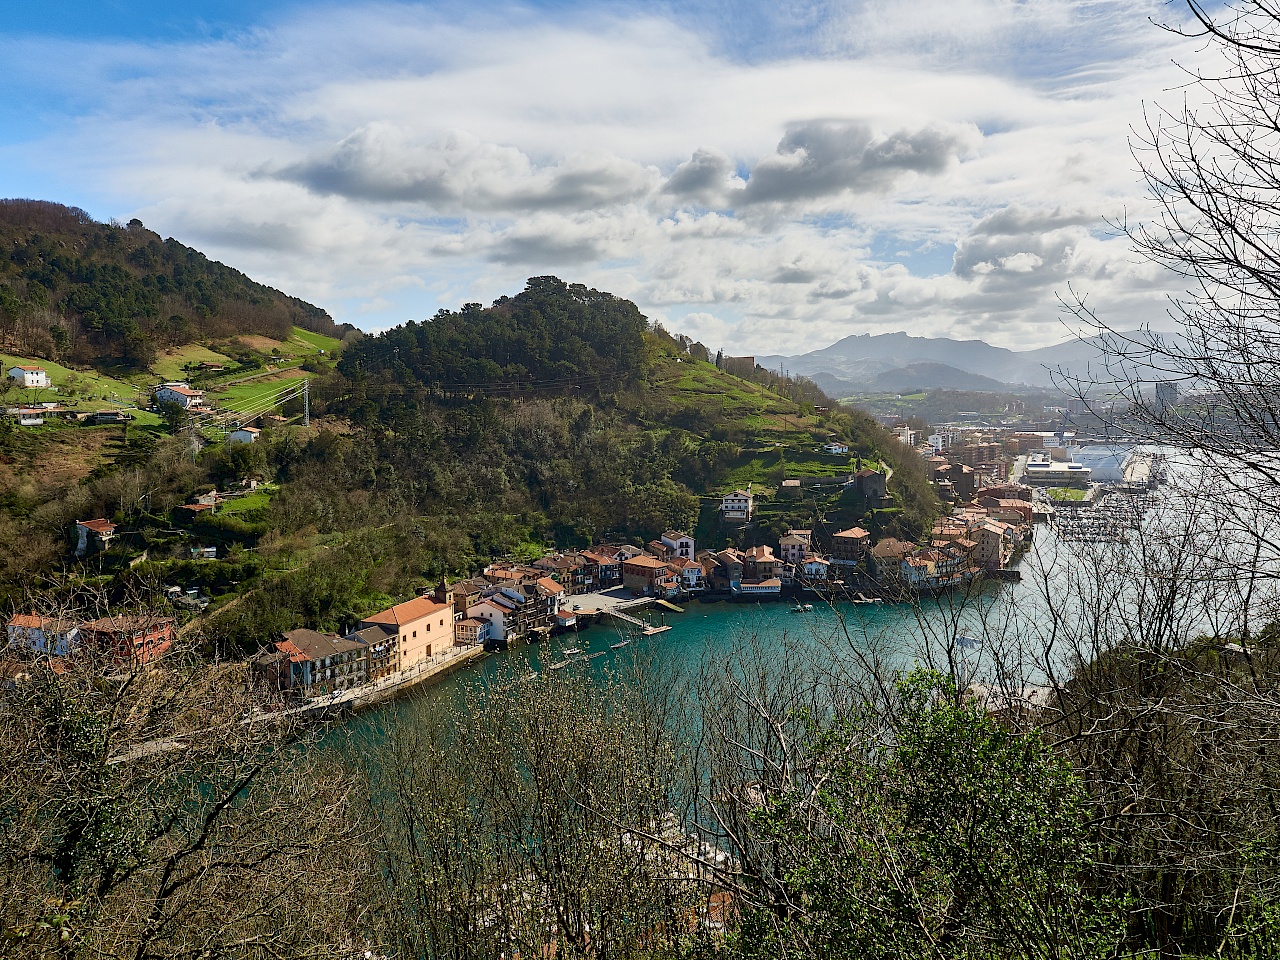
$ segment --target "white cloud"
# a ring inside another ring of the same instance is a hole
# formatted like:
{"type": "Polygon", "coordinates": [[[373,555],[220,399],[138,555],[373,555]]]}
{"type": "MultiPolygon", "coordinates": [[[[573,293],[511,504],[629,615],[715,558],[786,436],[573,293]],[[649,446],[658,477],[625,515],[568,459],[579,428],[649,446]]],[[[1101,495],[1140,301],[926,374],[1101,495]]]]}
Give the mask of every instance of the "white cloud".
{"type": "Polygon", "coordinates": [[[756,32],[741,36],[704,12],[680,20],[579,11],[571,25],[531,9],[478,9],[452,21],[417,6],[336,6],[224,40],[171,45],[78,44],[0,38],[0,56],[25,90],[80,99],[45,137],[5,148],[0,165],[62,179],[99,216],[134,217],[369,329],[518,290],[527,276],[552,273],[635,298],[644,312],[734,353],[808,350],[857,331],[976,335],[1012,346],[1059,340],[1057,297],[1070,283],[1087,287],[1096,306],[1120,310],[1126,323],[1160,319],[1168,281],[1108,232],[1107,220],[1140,207],[1126,136],[1142,105],[1175,82],[1166,35],[1147,24],[1150,4],[1111,0],[867,0],[837,5],[759,6],[742,14],[756,32]],[[775,25],[786,46],[773,58],[761,23],[775,25]],[[928,252],[955,249],[950,267],[928,260],[928,252]]]}

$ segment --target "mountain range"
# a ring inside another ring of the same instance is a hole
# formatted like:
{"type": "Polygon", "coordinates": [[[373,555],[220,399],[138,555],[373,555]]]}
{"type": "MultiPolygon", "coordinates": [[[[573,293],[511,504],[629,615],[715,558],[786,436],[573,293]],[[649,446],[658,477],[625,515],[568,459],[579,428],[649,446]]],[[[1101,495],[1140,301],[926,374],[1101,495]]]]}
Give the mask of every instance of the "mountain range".
{"type": "MultiPolygon", "coordinates": [[[[1054,375],[1064,372],[1080,378],[1104,373],[1101,337],[1074,339],[1052,346],[1017,352],[978,340],[918,337],[900,333],[851,335],[827,347],[796,356],[756,356],[756,362],[765,368],[808,377],[827,393],[837,397],[862,392],[904,392],[915,389],[945,389],[1002,392],[1058,389],[1054,375]]],[[[1135,332],[1124,336],[1144,336],[1135,332]]]]}

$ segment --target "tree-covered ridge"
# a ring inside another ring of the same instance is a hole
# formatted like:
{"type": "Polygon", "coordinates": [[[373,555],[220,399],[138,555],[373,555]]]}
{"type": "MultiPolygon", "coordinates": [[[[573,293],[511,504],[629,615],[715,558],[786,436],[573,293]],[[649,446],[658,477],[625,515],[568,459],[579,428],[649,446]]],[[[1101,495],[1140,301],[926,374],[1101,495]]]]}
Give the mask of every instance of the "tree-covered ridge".
{"type": "Polygon", "coordinates": [[[44,201],[0,200],[0,346],[13,353],[76,363],[121,363],[140,368],[150,365],[158,350],[195,341],[254,333],[283,340],[294,326],[340,338],[343,332],[324,310],[254,281],[242,273],[170,238],[163,240],[135,219],[126,226],[98,223],[82,210],[44,201]]]}
{"type": "Polygon", "coordinates": [[[500,298],[489,309],[473,302],[456,311],[440,310],[430,321],[410,323],[356,343],[345,353],[339,370],[353,382],[385,381],[393,399],[416,404],[427,398],[506,394],[533,389],[548,393],[568,393],[576,389],[594,395],[634,384],[645,365],[647,321],[632,302],[553,277],[535,277],[518,296],[500,298]]]}

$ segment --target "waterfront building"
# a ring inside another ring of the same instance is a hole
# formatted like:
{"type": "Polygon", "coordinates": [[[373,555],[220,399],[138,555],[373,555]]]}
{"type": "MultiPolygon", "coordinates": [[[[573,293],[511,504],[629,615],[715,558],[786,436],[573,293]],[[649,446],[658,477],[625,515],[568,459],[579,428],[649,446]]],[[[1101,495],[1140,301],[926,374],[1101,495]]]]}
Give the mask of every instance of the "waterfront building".
{"type": "Polygon", "coordinates": [[[680,582],[683,591],[692,593],[704,591],[706,587],[703,565],[694,559],[674,559],[668,565],[669,569],[676,575],[680,582]]]}
{"type": "Polygon", "coordinates": [[[453,641],[453,610],[450,606],[424,596],[397,605],[364,618],[359,625],[361,629],[373,626],[383,626],[396,634],[396,669],[403,671],[422,664],[447,651],[453,641]]]}
{"type": "Polygon", "coordinates": [[[862,562],[871,543],[871,534],[866,530],[860,527],[854,527],[846,530],[840,531],[832,536],[831,547],[831,558],[833,563],[843,566],[855,566],[862,562]]]}
{"type": "Polygon", "coordinates": [[[394,630],[382,625],[374,625],[351,632],[345,639],[364,645],[365,673],[368,682],[374,682],[389,676],[396,670],[397,634],[394,630]]]}
{"type": "Polygon", "coordinates": [[[830,578],[831,563],[823,557],[813,554],[807,554],[802,560],[798,568],[802,572],[804,580],[810,583],[819,584],[826,583],[830,578]]]}
{"type": "Polygon", "coordinates": [[[738,597],[762,600],[778,599],[781,595],[782,581],[778,578],[773,577],[760,580],[742,580],[733,592],[738,597]]]}
{"type": "Polygon", "coordinates": [[[767,545],[761,545],[745,550],[744,573],[749,579],[762,580],[772,578],[778,574],[779,568],[783,565],[781,560],[773,554],[772,548],[767,545]]]}
{"type": "Polygon", "coordinates": [[[679,591],[679,585],[665,561],[646,555],[642,555],[625,560],[622,565],[622,576],[623,586],[634,593],[656,596],[665,596],[679,591]]]}
{"type": "Polygon", "coordinates": [[[1092,471],[1090,467],[1073,461],[1053,460],[1048,453],[1041,452],[1030,455],[1022,477],[1026,483],[1035,486],[1059,486],[1086,487],[1091,479],[1092,471]]]}
{"type": "Polygon", "coordinates": [[[804,556],[811,550],[812,540],[812,531],[791,529],[779,540],[779,554],[784,562],[794,565],[800,563],[804,556]]]}
{"type": "Polygon", "coordinates": [[[900,577],[902,560],[916,549],[916,544],[890,537],[880,541],[871,548],[868,554],[873,575],[885,583],[891,583],[900,577]]]}
{"type": "Polygon", "coordinates": [[[455,622],[455,643],[460,646],[469,647],[483,643],[487,638],[487,624],[479,619],[469,617],[455,622]]]}
{"type": "Polygon", "coordinates": [[[587,566],[587,576],[595,584],[595,588],[601,590],[607,590],[621,583],[621,562],[616,555],[609,552],[607,547],[602,546],[589,551],[584,551],[580,554],[587,566]]]}
{"type": "Polygon", "coordinates": [[[368,647],[354,636],[345,638],[301,627],[284,633],[271,650],[262,652],[253,662],[253,671],[276,690],[310,696],[335,692],[366,684],[368,680],[368,647]]]}

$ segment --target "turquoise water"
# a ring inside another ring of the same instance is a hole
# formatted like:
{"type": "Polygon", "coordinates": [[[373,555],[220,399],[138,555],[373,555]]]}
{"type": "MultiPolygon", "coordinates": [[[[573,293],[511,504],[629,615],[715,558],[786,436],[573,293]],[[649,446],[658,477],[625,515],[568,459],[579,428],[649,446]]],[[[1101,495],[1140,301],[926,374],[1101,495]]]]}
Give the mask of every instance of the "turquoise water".
{"type": "Polygon", "coordinates": [[[652,659],[687,677],[708,662],[723,662],[756,646],[823,663],[843,663],[854,670],[871,657],[887,670],[906,669],[959,633],[981,634],[981,620],[1010,601],[1017,585],[990,585],[980,596],[968,598],[952,595],[916,604],[862,604],[813,602],[813,611],[796,612],[790,602],[750,603],[685,601],[680,614],[655,606],[629,611],[640,619],[671,626],[669,630],[648,636],[636,635],[626,624],[606,616],[595,624],[533,644],[522,645],[494,653],[422,691],[418,695],[456,697],[469,685],[503,684],[536,676],[625,674],[636,658],[652,659]],[[576,649],[567,666],[553,672],[548,665],[566,661],[566,650],[576,649]],[[611,647],[626,638],[631,642],[617,649],[611,647]]]}

